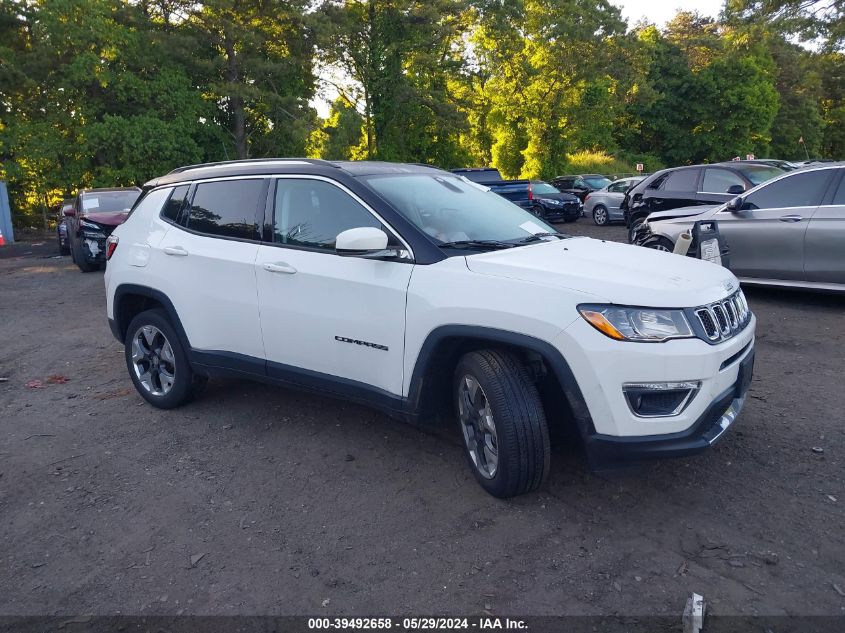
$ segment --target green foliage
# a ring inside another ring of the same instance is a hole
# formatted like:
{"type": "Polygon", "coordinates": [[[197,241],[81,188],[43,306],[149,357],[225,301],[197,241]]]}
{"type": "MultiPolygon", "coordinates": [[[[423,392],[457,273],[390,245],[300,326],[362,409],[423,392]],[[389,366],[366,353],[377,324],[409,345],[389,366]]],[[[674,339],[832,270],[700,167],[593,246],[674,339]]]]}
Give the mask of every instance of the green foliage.
{"type": "Polygon", "coordinates": [[[667,165],[721,160],[748,153],[791,159],[820,156],[845,159],[845,67],[843,3],[796,0],[727,0],[721,22],[682,11],[662,29],[647,24],[630,31],[611,0],[206,0],[0,0],[0,177],[8,181],[18,221],[32,222],[43,209],[84,186],[137,184],[182,164],[227,158],[304,155],[334,159],[377,159],[431,163],[443,167],[494,165],[507,177],[549,178],[568,172],[632,173],[638,161],[650,172],[667,165]],[[321,121],[309,103],[319,90],[338,94],[327,119],[321,121]],[[795,45],[796,38],[815,41],[816,49],[795,45]]]}

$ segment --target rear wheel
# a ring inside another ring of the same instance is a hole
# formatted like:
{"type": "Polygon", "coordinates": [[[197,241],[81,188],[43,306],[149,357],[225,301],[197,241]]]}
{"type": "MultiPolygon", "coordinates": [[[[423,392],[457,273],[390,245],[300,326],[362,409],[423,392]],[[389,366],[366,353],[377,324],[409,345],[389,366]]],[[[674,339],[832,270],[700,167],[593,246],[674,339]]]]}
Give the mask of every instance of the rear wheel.
{"type": "Polygon", "coordinates": [[[596,225],[602,226],[608,224],[609,220],[608,212],[606,207],[602,205],[597,205],[593,210],[593,218],[596,225]]]}
{"type": "Polygon", "coordinates": [[[458,420],[467,459],[477,481],[491,495],[504,498],[526,493],[539,487],[548,473],[550,457],[550,443],[544,411],[536,386],[532,383],[522,363],[511,354],[497,350],[482,350],[469,353],[462,357],[455,370],[453,388],[458,420]]]}
{"type": "Polygon", "coordinates": [[[179,338],[164,312],[158,309],[143,311],[133,319],[128,327],[125,342],[125,358],[130,377],[141,396],[151,404],[159,408],[168,409],[177,407],[190,401],[205,385],[208,378],[194,374],[179,338]]]}
{"type": "Polygon", "coordinates": [[[674,244],[667,238],[660,236],[656,236],[647,240],[642,246],[664,252],[673,252],[674,248],[674,244]]]}
{"type": "Polygon", "coordinates": [[[59,249],[60,254],[64,256],[69,255],[70,253],[70,249],[66,241],[63,242],[59,237],[58,241],[59,249]]]}

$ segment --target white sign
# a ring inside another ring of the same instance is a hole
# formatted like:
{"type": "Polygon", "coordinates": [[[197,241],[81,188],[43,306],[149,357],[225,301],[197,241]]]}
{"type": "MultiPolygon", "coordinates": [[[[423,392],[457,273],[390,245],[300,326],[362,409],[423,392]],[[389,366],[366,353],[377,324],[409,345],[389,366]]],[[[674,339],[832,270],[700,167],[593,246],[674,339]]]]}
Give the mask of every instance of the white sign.
{"type": "Polygon", "coordinates": [[[637,172],[642,172],[644,169],[644,164],[642,163],[638,163],[637,162],[636,167],[637,172]]]}

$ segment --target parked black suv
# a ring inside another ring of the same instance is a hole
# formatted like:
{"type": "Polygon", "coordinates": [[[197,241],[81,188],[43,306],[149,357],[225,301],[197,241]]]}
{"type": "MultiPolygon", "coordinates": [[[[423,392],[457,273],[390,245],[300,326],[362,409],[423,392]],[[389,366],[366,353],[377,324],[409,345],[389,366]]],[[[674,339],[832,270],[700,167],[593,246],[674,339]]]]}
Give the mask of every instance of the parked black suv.
{"type": "Polygon", "coordinates": [[[87,189],[78,192],[72,206],[63,208],[62,212],[66,219],[68,242],[71,256],[82,272],[90,272],[100,269],[106,262],[106,239],[116,227],[124,222],[130,210],[142,192],[139,187],[115,188],[87,189]]]}
{"type": "Polygon", "coordinates": [[[610,184],[612,180],[604,176],[597,174],[586,174],[582,175],[576,175],[558,176],[552,180],[552,185],[562,192],[570,193],[577,196],[583,203],[587,195],[592,192],[601,189],[610,184]]]}
{"type": "Polygon", "coordinates": [[[656,172],[628,191],[622,203],[629,241],[633,241],[635,229],[651,212],[701,205],[717,205],[728,201],[747,190],[776,176],[783,174],[784,170],[774,166],[748,162],[731,161],[723,163],[672,168],[656,172]]]}

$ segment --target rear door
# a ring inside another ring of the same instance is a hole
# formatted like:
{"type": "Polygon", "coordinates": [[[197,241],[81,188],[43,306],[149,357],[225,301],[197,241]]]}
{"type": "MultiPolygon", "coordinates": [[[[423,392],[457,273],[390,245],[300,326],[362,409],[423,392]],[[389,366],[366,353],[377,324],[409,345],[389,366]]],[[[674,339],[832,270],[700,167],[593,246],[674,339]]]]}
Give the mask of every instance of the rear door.
{"type": "Polygon", "coordinates": [[[807,281],[823,283],[845,284],[845,170],[839,169],[838,173],[839,183],[831,199],[824,201],[827,203],[818,207],[809,223],[805,238],[805,262],[804,269],[807,281]]]}
{"type": "Polygon", "coordinates": [[[153,257],[164,261],[157,284],[173,302],[193,349],[209,352],[223,352],[239,355],[249,369],[263,371],[264,351],[260,328],[255,271],[254,266],[259,246],[258,213],[263,214],[268,179],[250,177],[198,182],[193,188],[187,203],[176,219],[168,216],[171,206],[164,207],[162,214],[172,225],[156,248],[153,257]]]}
{"type": "Polygon", "coordinates": [[[805,232],[825,192],[830,178],[831,170],[817,170],[806,172],[796,172],[766,185],[748,195],[741,210],[732,212],[727,210],[719,212],[716,216],[720,231],[726,238],[730,251],[730,268],[736,275],[743,277],[783,280],[802,280],[804,276],[805,232]]]}
{"type": "Polygon", "coordinates": [[[672,172],[663,179],[660,189],[648,189],[644,197],[649,212],[659,211],[691,206],[698,204],[697,197],[698,185],[702,169],[698,168],[682,168],[672,172]]]}

